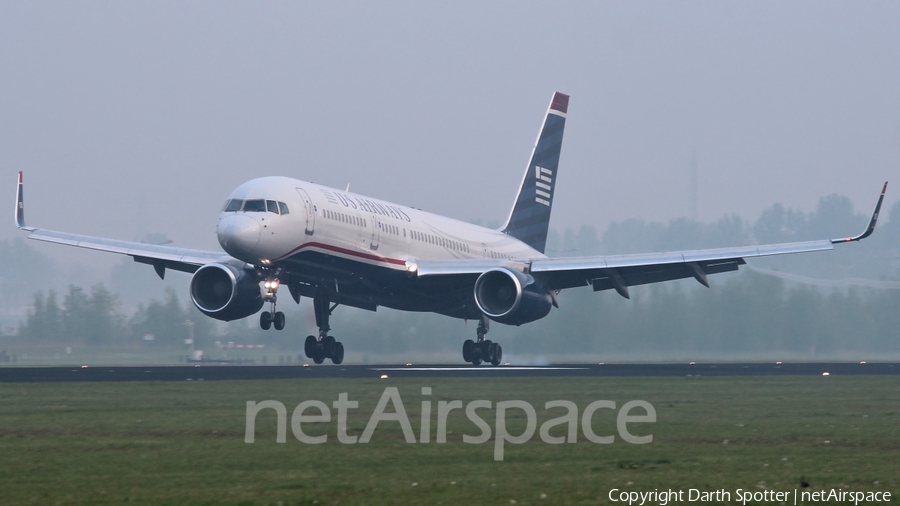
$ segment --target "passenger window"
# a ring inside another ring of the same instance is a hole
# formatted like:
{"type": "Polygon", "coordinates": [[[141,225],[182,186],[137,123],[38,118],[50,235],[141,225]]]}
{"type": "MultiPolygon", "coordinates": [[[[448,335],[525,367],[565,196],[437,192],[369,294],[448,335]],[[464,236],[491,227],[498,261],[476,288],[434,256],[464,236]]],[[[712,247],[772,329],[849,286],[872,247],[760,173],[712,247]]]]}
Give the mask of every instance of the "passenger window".
{"type": "Polygon", "coordinates": [[[237,199],[233,199],[228,201],[224,209],[225,212],[235,212],[240,210],[243,204],[243,200],[237,199]]]}
{"type": "Polygon", "coordinates": [[[279,209],[281,215],[285,215],[290,213],[289,212],[287,205],[283,202],[278,201],[278,205],[279,209]]]}
{"type": "Polygon", "coordinates": [[[277,214],[279,213],[278,208],[277,202],[272,200],[268,200],[266,201],[267,211],[270,212],[277,214]]]}
{"type": "Polygon", "coordinates": [[[246,212],[265,212],[265,201],[261,199],[257,200],[248,200],[244,202],[243,210],[246,212]]]}

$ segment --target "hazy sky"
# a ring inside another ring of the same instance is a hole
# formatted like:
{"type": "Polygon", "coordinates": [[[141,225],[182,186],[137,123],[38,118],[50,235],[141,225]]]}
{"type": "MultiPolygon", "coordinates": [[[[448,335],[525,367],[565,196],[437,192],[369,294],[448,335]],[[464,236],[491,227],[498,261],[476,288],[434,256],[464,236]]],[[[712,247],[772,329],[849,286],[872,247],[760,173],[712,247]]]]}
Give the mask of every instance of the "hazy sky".
{"type": "MultiPolygon", "coordinates": [[[[709,221],[734,212],[751,221],[775,201],[810,212],[821,195],[848,194],[859,212],[869,213],[884,180],[896,179],[886,203],[889,209],[900,193],[900,2],[350,2],[0,2],[0,154],[10,215],[0,239],[23,235],[12,224],[15,172],[25,170],[28,223],[45,228],[126,239],[163,231],[179,245],[216,250],[215,217],[228,193],[243,181],[265,175],[284,175],[334,186],[462,219],[504,220],[553,91],[571,94],[552,224],[558,228],[633,218],[664,221],[690,215],[690,158],[695,149],[698,162],[698,218],[709,221]]],[[[42,251],[71,254],[71,249],[44,244],[42,251]]]]}

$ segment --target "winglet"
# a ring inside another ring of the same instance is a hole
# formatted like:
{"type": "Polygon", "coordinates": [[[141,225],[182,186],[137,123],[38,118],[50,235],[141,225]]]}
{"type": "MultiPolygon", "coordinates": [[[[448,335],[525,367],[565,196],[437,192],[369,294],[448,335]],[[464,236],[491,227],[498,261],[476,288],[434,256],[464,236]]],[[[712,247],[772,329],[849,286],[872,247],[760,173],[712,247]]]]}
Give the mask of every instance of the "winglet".
{"type": "Polygon", "coordinates": [[[874,232],[880,211],[885,195],[888,183],[889,182],[885,182],[880,196],[878,200],[873,214],[866,230],[861,234],[857,236],[848,238],[833,239],[831,244],[835,244],[848,242],[859,241],[868,237],[874,232]]]}
{"type": "Polygon", "coordinates": [[[15,219],[16,227],[22,230],[33,231],[36,229],[35,228],[26,226],[24,219],[23,185],[23,172],[19,170],[18,176],[17,195],[16,200],[15,219]]]}

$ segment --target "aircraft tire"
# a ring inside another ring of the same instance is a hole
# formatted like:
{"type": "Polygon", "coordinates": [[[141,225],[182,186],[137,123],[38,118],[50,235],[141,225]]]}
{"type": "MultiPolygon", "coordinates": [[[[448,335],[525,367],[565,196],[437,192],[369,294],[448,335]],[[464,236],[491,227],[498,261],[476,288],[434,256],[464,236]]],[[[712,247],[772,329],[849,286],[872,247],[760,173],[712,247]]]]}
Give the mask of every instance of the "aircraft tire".
{"type": "Polygon", "coordinates": [[[334,365],[338,365],[342,363],[344,358],[344,348],[342,342],[336,342],[335,344],[334,353],[331,359],[334,365]]]}
{"type": "Polygon", "coordinates": [[[260,318],[259,322],[262,330],[269,330],[272,324],[273,318],[270,312],[265,311],[260,314],[260,318]]]}
{"type": "Polygon", "coordinates": [[[474,353],[475,343],[471,339],[467,339],[464,343],[462,352],[463,356],[465,362],[472,362],[474,358],[474,353]]]}
{"type": "Polygon", "coordinates": [[[484,362],[490,362],[492,357],[491,353],[493,344],[491,340],[486,339],[479,344],[480,352],[480,356],[484,362]]]}
{"type": "Polygon", "coordinates": [[[273,321],[273,325],[276,330],[282,330],[285,326],[285,321],[286,319],[284,313],[279,311],[274,314],[273,321]]]}
{"type": "Polygon", "coordinates": [[[314,355],[313,360],[315,364],[322,364],[326,358],[323,347],[321,343],[317,343],[314,355]]]}
{"type": "Polygon", "coordinates": [[[324,356],[327,358],[332,358],[335,352],[336,342],[335,337],[328,335],[322,341],[324,356]]]}
{"type": "Polygon", "coordinates": [[[491,359],[490,361],[492,365],[497,366],[501,364],[502,358],[502,346],[498,343],[493,343],[491,347],[491,359]]]}
{"type": "Polygon", "coordinates": [[[317,341],[315,336],[310,335],[305,339],[304,351],[307,358],[314,358],[316,349],[317,341]]]}

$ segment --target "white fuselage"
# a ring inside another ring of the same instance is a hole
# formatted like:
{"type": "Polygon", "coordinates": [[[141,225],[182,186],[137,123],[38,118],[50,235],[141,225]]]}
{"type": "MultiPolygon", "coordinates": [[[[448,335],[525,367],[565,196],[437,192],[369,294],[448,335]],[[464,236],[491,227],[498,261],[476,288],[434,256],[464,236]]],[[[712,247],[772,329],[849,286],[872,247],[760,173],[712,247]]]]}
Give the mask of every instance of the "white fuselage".
{"type": "Polygon", "coordinates": [[[219,242],[225,251],[236,258],[255,265],[268,265],[305,251],[312,251],[395,269],[406,269],[407,262],[422,259],[515,259],[546,258],[542,254],[518,240],[501,232],[415,209],[286,177],[263,177],[246,182],[232,192],[226,205],[238,200],[252,203],[242,205],[239,210],[220,212],[217,230],[219,242]],[[259,208],[259,200],[269,202],[267,211],[259,208]]]}

